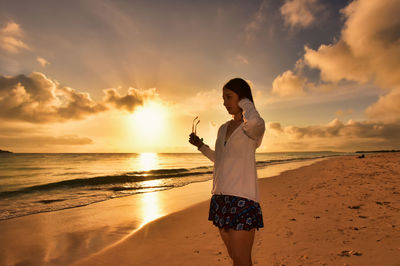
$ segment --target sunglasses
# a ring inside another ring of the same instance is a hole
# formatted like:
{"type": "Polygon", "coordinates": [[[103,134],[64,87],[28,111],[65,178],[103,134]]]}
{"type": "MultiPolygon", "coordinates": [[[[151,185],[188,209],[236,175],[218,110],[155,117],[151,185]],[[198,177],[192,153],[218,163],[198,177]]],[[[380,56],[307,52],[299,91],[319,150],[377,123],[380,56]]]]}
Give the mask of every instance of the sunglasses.
{"type": "Polygon", "coordinates": [[[196,119],[198,119],[198,116],[197,116],[193,119],[192,126],[192,133],[196,134],[197,130],[197,126],[200,122],[201,121],[196,119]],[[197,121],[197,122],[194,121],[198,120],[197,121]]]}
{"type": "MultiPolygon", "coordinates": [[[[198,119],[198,116],[197,116],[193,119],[192,126],[192,134],[193,132],[196,136],[197,134],[197,126],[200,122],[201,121],[196,119],[198,119]]],[[[203,141],[203,138],[199,139],[202,141],[203,141]]]]}

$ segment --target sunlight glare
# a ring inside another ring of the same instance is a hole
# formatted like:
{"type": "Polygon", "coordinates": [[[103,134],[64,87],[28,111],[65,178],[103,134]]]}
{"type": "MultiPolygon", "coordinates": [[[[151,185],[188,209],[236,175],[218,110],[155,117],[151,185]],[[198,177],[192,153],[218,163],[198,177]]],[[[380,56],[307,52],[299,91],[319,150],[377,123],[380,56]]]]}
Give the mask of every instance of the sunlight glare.
{"type": "Polygon", "coordinates": [[[143,106],[138,107],[134,112],[131,117],[131,127],[137,137],[139,137],[141,141],[146,142],[146,144],[155,144],[161,140],[165,129],[166,111],[163,106],[155,102],[147,103],[143,106]]]}
{"type": "Polygon", "coordinates": [[[145,152],[147,153],[140,153],[139,158],[140,171],[146,171],[154,169],[156,169],[158,165],[158,158],[157,153],[149,153],[145,152]]]}
{"type": "Polygon", "coordinates": [[[143,211],[142,216],[144,220],[144,223],[147,223],[160,217],[164,215],[161,210],[160,206],[159,198],[159,194],[156,192],[151,192],[149,193],[144,193],[141,198],[143,207],[142,209],[143,211]]]}

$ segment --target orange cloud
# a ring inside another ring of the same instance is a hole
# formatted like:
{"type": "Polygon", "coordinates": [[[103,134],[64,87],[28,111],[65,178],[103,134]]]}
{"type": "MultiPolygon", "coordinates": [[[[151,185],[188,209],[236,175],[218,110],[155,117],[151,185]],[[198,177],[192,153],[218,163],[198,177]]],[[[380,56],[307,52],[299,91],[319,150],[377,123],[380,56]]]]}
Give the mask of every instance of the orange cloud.
{"type": "Polygon", "coordinates": [[[338,116],[348,115],[353,113],[353,111],[350,107],[349,109],[345,110],[340,109],[335,112],[335,115],[338,116]]]}
{"type": "Polygon", "coordinates": [[[317,0],[286,0],[284,4],[281,6],[280,11],[284,19],[285,24],[292,28],[297,27],[301,28],[305,28],[309,26],[315,22],[317,13],[323,10],[324,6],[317,0]]]}
{"type": "Polygon", "coordinates": [[[366,109],[366,113],[369,118],[385,122],[390,123],[400,122],[400,91],[399,89],[393,90],[389,93],[380,97],[378,101],[366,109]]]}
{"type": "Polygon", "coordinates": [[[85,145],[94,143],[90,138],[84,137],[79,137],[75,135],[64,135],[62,136],[56,136],[58,137],[50,136],[40,136],[8,137],[0,137],[0,145],[5,146],[7,142],[18,143],[17,147],[18,146],[27,145],[31,145],[33,142],[37,146],[41,146],[46,145],[44,146],[61,145],[85,145]]]}
{"type": "Polygon", "coordinates": [[[8,147],[13,150],[16,149],[24,151],[28,149],[41,148],[47,148],[51,147],[53,149],[57,146],[82,146],[92,144],[94,143],[92,139],[85,137],[81,137],[74,135],[53,136],[45,135],[40,135],[32,136],[32,133],[28,135],[14,136],[0,136],[0,147],[8,147]]]}
{"type": "Polygon", "coordinates": [[[387,89],[392,91],[381,97],[378,102],[367,108],[366,113],[370,118],[383,121],[400,121],[400,116],[399,109],[400,103],[398,93],[400,86],[400,47],[399,38],[400,18],[398,15],[400,12],[400,6],[396,1],[384,0],[358,0],[351,3],[342,10],[347,19],[341,34],[341,39],[336,43],[329,45],[321,45],[317,51],[306,47],[305,49],[304,62],[309,66],[320,70],[322,80],[330,82],[337,82],[341,80],[348,80],[357,82],[363,84],[370,82],[381,88],[387,89]]]}
{"type": "Polygon", "coordinates": [[[273,84],[272,92],[277,95],[284,97],[293,96],[303,95],[304,93],[304,88],[305,88],[307,84],[307,80],[304,78],[295,74],[290,70],[289,70],[280,75],[274,80],[272,86],[273,84]]]}
{"type": "Polygon", "coordinates": [[[260,30],[261,26],[265,19],[264,13],[264,9],[266,9],[267,4],[268,3],[264,0],[260,5],[252,20],[246,25],[245,30],[246,41],[249,42],[253,40],[254,39],[254,35],[260,30]]]}
{"type": "Polygon", "coordinates": [[[81,119],[87,115],[103,111],[107,109],[100,104],[98,104],[91,100],[88,94],[78,92],[70,88],[59,88],[58,84],[48,78],[43,74],[38,72],[34,72],[28,76],[22,75],[11,77],[0,76],[0,109],[1,107],[0,117],[7,120],[17,120],[35,123],[41,123],[58,122],[70,119],[81,119]]]}
{"type": "MultiPolygon", "coordinates": [[[[304,57],[299,59],[294,70],[289,70],[278,76],[273,83],[273,92],[280,96],[289,96],[310,90],[317,91],[325,91],[339,88],[340,81],[351,81],[360,84],[370,84],[386,90],[386,94],[382,95],[377,102],[368,107],[364,112],[370,120],[362,122],[352,122],[348,124],[344,124],[337,120],[330,125],[307,127],[286,127],[284,131],[289,136],[296,139],[305,137],[312,138],[318,137],[322,138],[337,137],[343,136],[349,138],[347,141],[356,141],[355,137],[361,139],[372,138],[379,144],[379,137],[385,143],[399,143],[394,136],[399,135],[400,111],[400,44],[399,39],[400,17],[400,6],[397,1],[383,0],[355,0],[342,10],[346,20],[339,39],[332,44],[322,45],[316,50],[306,47],[304,57]],[[320,82],[324,85],[318,85],[309,81],[302,71],[303,67],[309,67],[320,71],[320,82]]],[[[337,116],[345,113],[338,111],[337,116]]]]}
{"type": "Polygon", "coordinates": [[[57,82],[50,79],[43,74],[38,72],[33,72],[29,76],[21,75],[9,77],[4,76],[0,76],[0,117],[4,120],[24,121],[34,123],[46,123],[61,122],[69,120],[80,120],[92,115],[109,110],[109,105],[118,109],[125,109],[132,113],[137,105],[142,105],[144,101],[157,96],[155,89],[152,89],[143,91],[132,88],[129,89],[127,95],[121,95],[114,89],[105,90],[105,96],[102,102],[96,102],[90,98],[89,93],[81,92],[69,87],[61,87],[57,82]]]}
{"type": "Polygon", "coordinates": [[[50,64],[47,60],[43,58],[38,56],[37,58],[36,58],[39,64],[43,67],[44,67],[49,64],[50,64]]]}
{"type": "Polygon", "coordinates": [[[144,101],[153,98],[157,97],[158,95],[155,88],[145,90],[141,90],[130,87],[128,90],[127,95],[123,96],[119,94],[119,93],[116,89],[112,88],[104,90],[105,95],[104,99],[103,99],[105,103],[109,103],[118,109],[126,110],[132,113],[136,107],[142,105],[144,101]]]}
{"type": "Polygon", "coordinates": [[[280,123],[278,122],[270,122],[267,124],[267,128],[278,134],[284,133],[283,132],[283,130],[280,123]]]}
{"type": "Polygon", "coordinates": [[[0,48],[10,53],[14,53],[15,54],[19,52],[21,51],[19,50],[28,50],[30,49],[27,44],[24,43],[21,38],[22,38],[22,31],[20,27],[17,23],[11,21],[7,23],[7,25],[0,29],[0,48]]]}
{"type": "Polygon", "coordinates": [[[346,137],[369,138],[385,138],[391,140],[397,139],[400,133],[400,125],[394,124],[384,124],[379,122],[377,123],[369,122],[371,121],[358,122],[350,120],[345,124],[338,120],[339,119],[335,119],[325,125],[319,126],[309,126],[303,127],[289,126],[284,129],[285,133],[297,139],[304,138],[313,138],[318,137],[322,138],[339,137],[346,137]]]}
{"type": "Polygon", "coordinates": [[[347,149],[352,148],[353,150],[359,148],[377,149],[378,148],[396,148],[400,144],[400,140],[398,137],[400,134],[400,125],[395,123],[387,124],[380,122],[373,122],[369,121],[357,122],[350,119],[346,124],[337,119],[335,119],[325,125],[319,125],[299,127],[300,126],[287,126],[282,129],[280,123],[276,122],[270,125],[270,129],[278,129],[274,131],[283,137],[287,137],[291,142],[296,142],[298,147],[303,146],[303,149],[309,145],[321,149],[327,148],[328,149],[347,149]]]}
{"type": "Polygon", "coordinates": [[[346,16],[346,21],[341,33],[341,37],[336,43],[327,45],[321,45],[316,51],[306,46],[304,58],[299,60],[302,64],[320,71],[322,80],[328,82],[337,82],[343,80],[354,81],[360,83],[372,82],[382,88],[392,89],[400,86],[400,48],[398,34],[398,29],[400,26],[400,6],[396,1],[384,0],[355,0],[341,11],[346,16]]]}

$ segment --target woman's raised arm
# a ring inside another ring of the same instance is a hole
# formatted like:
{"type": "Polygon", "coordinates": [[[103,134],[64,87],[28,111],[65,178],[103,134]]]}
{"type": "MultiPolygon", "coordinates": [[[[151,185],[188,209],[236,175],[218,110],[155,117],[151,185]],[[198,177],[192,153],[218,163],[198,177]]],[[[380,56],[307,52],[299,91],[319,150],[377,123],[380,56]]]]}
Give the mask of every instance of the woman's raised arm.
{"type": "Polygon", "coordinates": [[[260,116],[258,112],[255,108],[254,103],[247,98],[242,98],[238,103],[239,107],[243,110],[243,121],[244,119],[243,129],[247,136],[248,136],[252,139],[259,141],[263,137],[265,130],[265,122],[260,116]]]}

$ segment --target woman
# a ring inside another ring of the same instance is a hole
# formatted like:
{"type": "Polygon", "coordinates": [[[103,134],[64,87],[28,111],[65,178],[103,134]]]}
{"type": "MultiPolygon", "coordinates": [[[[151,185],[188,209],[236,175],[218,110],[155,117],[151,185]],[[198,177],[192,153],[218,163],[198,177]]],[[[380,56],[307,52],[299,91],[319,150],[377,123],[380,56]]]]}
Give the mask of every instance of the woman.
{"type": "Polygon", "coordinates": [[[255,157],[255,151],[261,144],[265,129],[265,123],[255,108],[250,87],[244,79],[236,78],[226,83],[223,88],[223,101],[228,113],[234,117],[219,127],[214,151],[207,145],[194,133],[190,134],[189,142],[194,145],[207,157],[214,162],[212,195],[208,219],[218,228],[221,236],[233,261],[233,265],[252,265],[251,252],[254,240],[255,230],[263,227],[263,220],[259,200],[258,184],[255,157]]]}

